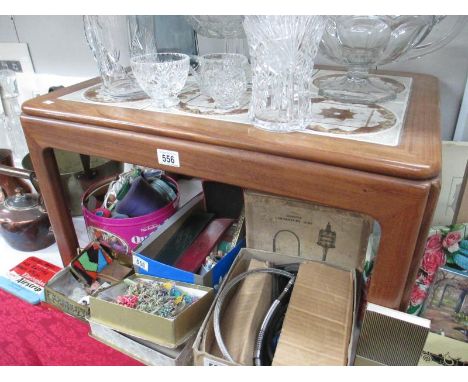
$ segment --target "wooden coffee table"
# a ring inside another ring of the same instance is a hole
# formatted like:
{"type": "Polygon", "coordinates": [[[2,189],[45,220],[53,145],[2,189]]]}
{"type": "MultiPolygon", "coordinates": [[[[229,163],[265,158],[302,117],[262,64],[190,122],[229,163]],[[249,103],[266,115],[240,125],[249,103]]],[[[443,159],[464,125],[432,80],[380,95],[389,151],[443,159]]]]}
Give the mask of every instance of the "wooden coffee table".
{"type": "Polygon", "coordinates": [[[276,134],[257,129],[250,125],[195,117],[62,100],[60,97],[97,83],[97,78],[27,101],[23,106],[22,123],[37,176],[64,264],[68,264],[76,252],[78,245],[70,214],[67,209],[52,147],[142,165],[272,193],[366,214],[377,220],[381,227],[381,238],[368,297],[373,303],[404,310],[408,302],[439,192],[439,174],[441,165],[440,125],[438,80],[434,77],[418,74],[387,72],[385,74],[409,76],[413,78],[412,93],[400,144],[394,147],[314,135],[298,134],[276,134]],[[180,168],[158,164],[157,149],[176,151],[179,155],[180,168]]]}

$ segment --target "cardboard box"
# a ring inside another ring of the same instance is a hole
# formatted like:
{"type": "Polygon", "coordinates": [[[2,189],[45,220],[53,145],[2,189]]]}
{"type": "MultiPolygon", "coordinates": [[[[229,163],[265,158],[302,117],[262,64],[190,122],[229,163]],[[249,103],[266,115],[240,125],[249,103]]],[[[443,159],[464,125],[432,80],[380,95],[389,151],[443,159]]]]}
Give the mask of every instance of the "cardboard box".
{"type": "MultiPolygon", "coordinates": [[[[251,366],[253,361],[252,356],[259,328],[264,317],[271,305],[272,301],[272,276],[267,274],[256,274],[245,279],[230,295],[226,297],[224,308],[222,314],[223,319],[220,324],[224,342],[232,357],[240,363],[251,366]]],[[[244,260],[242,265],[237,265],[236,273],[242,269],[248,271],[260,268],[267,268],[266,262],[251,259],[249,260],[244,260]]],[[[211,347],[207,349],[209,353],[222,358],[222,354],[215,341],[211,347]]]]}
{"type": "Polygon", "coordinates": [[[142,279],[151,281],[172,282],[179,288],[186,290],[189,294],[197,296],[198,300],[192,303],[174,318],[165,318],[120,305],[114,302],[117,296],[124,294],[127,288],[124,282],[118,283],[98,293],[90,298],[90,319],[94,322],[107,326],[117,331],[153,342],[159,345],[170,348],[176,348],[188,340],[190,336],[194,334],[203,320],[213,300],[214,292],[212,288],[144,275],[136,274],[128,278],[132,280],[142,279]]]}
{"type": "Polygon", "coordinates": [[[276,252],[291,256],[297,256],[312,260],[322,260],[328,263],[351,269],[363,270],[366,252],[374,220],[356,213],[323,206],[308,202],[247,190],[244,193],[245,206],[247,247],[262,250],[276,252]]]}
{"type": "MultiPolygon", "coordinates": [[[[220,366],[227,366],[242,365],[237,362],[230,362],[223,358],[217,348],[213,325],[213,316],[216,299],[212,305],[198,333],[193,346],[194,354],[194,364],[201,366],[211,366],[215,365],[220,366]]],[[[263,262],[267,261],[277,265],[284,265],[296,263],[300,264],[309,262],[311,261],[307,259],[247,248],[243,248],[240,252],[233,265],[222,284],[220,290],[232,279],[246,270],[252,259],[263,262]]],[[[356,283],[358,279],[353,275],[353,305],[356,309],[353,309],[352,330],[349,343],[348,352],[348,359],[350,364],[352,364],[354,353],[355,324],[357,315],[356,291],[357,289],[356,283]]],[[[343,268],[331,266],[343,270],[354,275],[354,271],[350,271],[343,268]]],[[[226,298],[225,304],[229,304],[229,298],[226,298]]],[[[245,338],[239,338],[239,342],[245,341],[245,338]]]]}
{"type": "Polygon", "coordinates": [[[192,347],[195,336],[195,334],[186,342],[177,348],[173,349],[168,348],[118,332],[104,325],[99,324],[90,320],[89,322],[91,331],[89,335],[99,341],[147,365],[154,366],[187,366],[193,364],[193,356],[192,347]]]}
{"type": "MultiPolygon", "coordinates": [[[[222,277],[227,273],[239,251],[246,243],[239,237],[236,247],[226,254],[210,271],[203,275],[193,273],[176,268],[158,261],[158,256],[159,252],[169,240],[192,214],[197,212],[204,211],[204,202],[203,195],[199,195],[184,206],[178,210],[175,214],[164,223],[147,239],[134,251],[133,258],[134,268],[137,273],[155,276],[204,286],[215,287],[219,286],[222,277]]],[[[239,229],[242,229],[242,223],[239,223],[239,229]]]]}
{"type": "Polygon", "coordinates": [[[354,296],[354,282],[355,276],[352,272],[332,267],[324,263],[311,262],[300,265],[274,356],[272,366],[288,366],[292,365],[309,366],[346,366],[348,362],[348,355],[353,320],[354,296]]]}

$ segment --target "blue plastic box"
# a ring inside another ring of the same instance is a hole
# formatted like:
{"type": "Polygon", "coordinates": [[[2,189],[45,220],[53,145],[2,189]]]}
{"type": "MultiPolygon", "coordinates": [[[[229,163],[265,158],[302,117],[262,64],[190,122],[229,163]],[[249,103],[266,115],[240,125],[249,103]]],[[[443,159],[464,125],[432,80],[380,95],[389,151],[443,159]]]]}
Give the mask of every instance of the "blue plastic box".
{"type": "Polygon", "coordinates": [[[204,207],[203,199],[203,195],[198,195],[181,208],[145,240],[133,253],[133,264],[136,273],[164,278],[184,282],[211,287],[217,289],[223,278],[230,268],[241,248],[245,247],[245,240],[241,240],[238,245],[234,248],[207,273],[203,276],[182,270],[166,264],[157,261],[157,254],[164,245],[192,213],[199,211],[203,211],[204,207]]]}

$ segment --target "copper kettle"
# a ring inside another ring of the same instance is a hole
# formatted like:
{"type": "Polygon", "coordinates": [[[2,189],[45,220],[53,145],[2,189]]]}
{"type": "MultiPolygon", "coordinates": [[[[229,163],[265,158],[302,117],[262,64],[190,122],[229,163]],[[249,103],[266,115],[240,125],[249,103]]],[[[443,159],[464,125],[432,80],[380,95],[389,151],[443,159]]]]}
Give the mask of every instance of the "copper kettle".
{"type": "Polygon", "coordinates": [[[15,188],[15,195],[7,198],[0,204],[0,233],[9,245],[15,249],[22,251],[36,251],[47,247],[54,243],[55,240],[47,213],[44,208],[40,195],[29,193],[24,193],[21,187],[15,188]]]}
{"type": "MultiPolygon", "coordinates": [[[[9,174],[5,174],[0,171],[0,203],[7,197],[15,194],[14,190],[18,187],[23,188],[24,192],[32,192],[31,187],[23,180],[17,177],[14,177],[9,174]]],[[[13,161],[12,154],[11,150],[7,149],[0,149],[0,165],[4,165],[13,168],[13,161]]]]}

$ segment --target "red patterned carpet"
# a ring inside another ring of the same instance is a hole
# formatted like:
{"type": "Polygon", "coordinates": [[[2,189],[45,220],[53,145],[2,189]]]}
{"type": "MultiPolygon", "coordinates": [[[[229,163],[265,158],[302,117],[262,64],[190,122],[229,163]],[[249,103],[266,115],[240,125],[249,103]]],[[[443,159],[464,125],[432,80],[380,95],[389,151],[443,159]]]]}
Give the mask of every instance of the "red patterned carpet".
{"type": "Polygon", "coordinates": [[[126,366],[141,365],[139,362],[89,337],[89,326],[82,322],[61,312],[31,305],[0,289],[0,365],[35,366],[45,365],[52,366],[61,365],[92,366],[115,366],[119,365],[126,366]]]}

